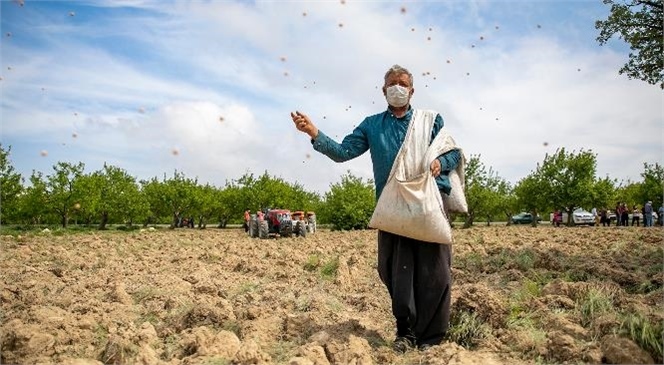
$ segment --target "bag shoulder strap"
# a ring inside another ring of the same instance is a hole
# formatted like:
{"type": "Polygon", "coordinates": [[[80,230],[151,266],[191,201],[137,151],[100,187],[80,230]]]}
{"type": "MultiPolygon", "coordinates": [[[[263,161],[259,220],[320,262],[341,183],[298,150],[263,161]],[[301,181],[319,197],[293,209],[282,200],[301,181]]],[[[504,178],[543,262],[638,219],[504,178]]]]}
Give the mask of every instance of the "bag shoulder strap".
{"type": "Polygon", "coordinates": [[[419,140],[415,137],[416,133],[415,128],[425,128],[427,132],[427,136],[431,135],[437,112],[430,110],[413,109],[413,113],[411,117],[405,137],[395,158],[388,180],[392,179],[396,172],[403,168],[404,160],[406,156],[418,147],[423,149],[422,154],[426,149],[429,143],[422,145],[418,145],[419,140]]]}

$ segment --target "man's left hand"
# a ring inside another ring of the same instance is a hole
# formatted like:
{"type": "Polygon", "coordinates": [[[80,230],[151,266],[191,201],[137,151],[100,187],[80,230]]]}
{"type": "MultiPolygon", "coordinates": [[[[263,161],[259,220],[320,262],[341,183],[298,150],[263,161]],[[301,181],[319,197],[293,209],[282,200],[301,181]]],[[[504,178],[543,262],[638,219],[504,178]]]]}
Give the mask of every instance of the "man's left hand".
{"type": "Polygon", "coordinates": [[[441,171],[441,164],[439,160],[437,159],[436,159],[431,163],[430,170],[431,172],[433,177],[437,177],[440,175],[441,171]]]}

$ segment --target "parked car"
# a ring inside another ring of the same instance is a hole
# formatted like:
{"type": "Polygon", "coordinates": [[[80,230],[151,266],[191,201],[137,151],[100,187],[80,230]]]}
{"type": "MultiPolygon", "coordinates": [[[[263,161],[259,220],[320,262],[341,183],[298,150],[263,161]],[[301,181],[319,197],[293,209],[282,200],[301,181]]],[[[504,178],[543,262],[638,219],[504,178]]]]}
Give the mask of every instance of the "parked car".
{"type": "MultiPolygon", "coordinates": [[[[592,213],[589,212],[582,208],[578,208],[573,211],[572,216],[572,221],[573,225],[588,225],[595,226],[595,218],[592,213]]],[[[561,224],[567,224],[568,220],[568,213],[563,211],[562,216],[562,220],[561,224]]],[[[550,221],[553,221],[552,217],[550,221]]],[[[551,212],[551,217],[553,214],[551,212]]]]}
{"type": "MultiPolygon", "coordinates": [[[[511,222],[514,224],[531,224],[533,221],[533,217],[531,213],[523,212],[518,214],[511,217],[511,222]]],[[[542,220],[542,219],[538,214],[537,218],[538,222],[542,220]]]]}

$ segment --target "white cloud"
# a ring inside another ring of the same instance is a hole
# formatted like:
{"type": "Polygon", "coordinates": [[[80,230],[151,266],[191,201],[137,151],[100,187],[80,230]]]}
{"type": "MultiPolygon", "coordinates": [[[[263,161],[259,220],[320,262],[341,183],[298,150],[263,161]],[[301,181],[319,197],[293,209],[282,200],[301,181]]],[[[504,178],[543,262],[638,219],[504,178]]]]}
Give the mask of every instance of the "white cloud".
{"type": "MultiPolygon", "coordinates": [[[[544,156],[559,147],[591,149],[598,154],[598,175],[638,180],[643,161],[661,161],[662,141],[662,102],[660,89],[616,74],[626,56],[601,47],[578,48],[578,40],[567,42],[553,28],[516,36],[505,30],[511,24],[502,24],[499,32],[487,12],[499,5],[484,0],[472,3],[407,4],[408,12],[401,14],[398,3],[350,2],[343,6],[336,2],[180,2],[167,6],[150,2],[128,1],[99,4],[140,8],[139,15],[127,13],[98,22],[66,24],[57,34],[41,34],[50,24],[42,24],[31,34],[47,44],[42,47],[18,44],[3,45],[3,67],[15,65],[11,72],[3,72],[2,137],[16,143],[30,143],[52,136],[61,140],[76,131],[80,136],[71,150],[74,157],[91,161],[112,161],[142,179],[178,170],[218,185],[250,171],[259,175],[264,171],[323,193],[347,171],[371,179],[372,171],[368,155],[340,165],[313,151],[307,137],[294,129],[288,113],[297,109],[309,114],[325,133],[339,140],[366,116],[379,112],[386,106],[380,88],[385,70],[396,62],[409,68],[415,77],[414,107],[438,110],[467,154],[481,154],[483,162],[514,183],[529,173],[544,156]],[[463,21],[442,15],[434,22],[439,7],[464,16],[463,21]],[[127,45],[103,42],[104,35],[125,39],[127,45]]],[[[77,17],[84,18],[84,10],[76,9],[77,17]]]]}

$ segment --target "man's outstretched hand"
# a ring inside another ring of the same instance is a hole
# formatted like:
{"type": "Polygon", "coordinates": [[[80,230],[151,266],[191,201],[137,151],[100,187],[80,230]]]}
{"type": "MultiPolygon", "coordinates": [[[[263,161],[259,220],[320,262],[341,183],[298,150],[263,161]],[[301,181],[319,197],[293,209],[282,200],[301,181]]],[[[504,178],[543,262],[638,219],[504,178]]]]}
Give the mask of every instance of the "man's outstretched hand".
{"type": "Polygon", "coordinates": [[[294,111],[296,112],[291,112],[291,117],[295,125],[298,130],[307,134],[313,139],[318,135],[318,129],[311,121],[308,116],[298,111],[294,111]]]}

